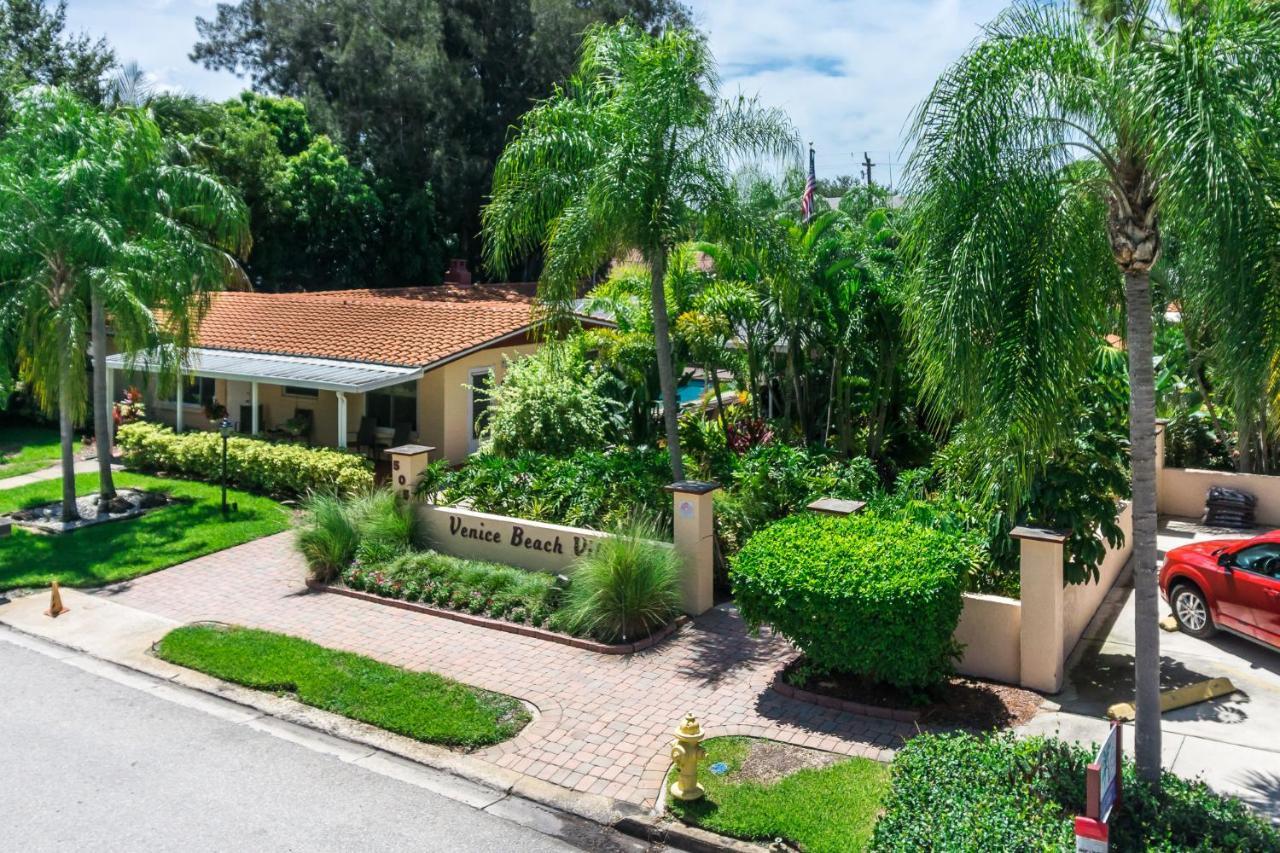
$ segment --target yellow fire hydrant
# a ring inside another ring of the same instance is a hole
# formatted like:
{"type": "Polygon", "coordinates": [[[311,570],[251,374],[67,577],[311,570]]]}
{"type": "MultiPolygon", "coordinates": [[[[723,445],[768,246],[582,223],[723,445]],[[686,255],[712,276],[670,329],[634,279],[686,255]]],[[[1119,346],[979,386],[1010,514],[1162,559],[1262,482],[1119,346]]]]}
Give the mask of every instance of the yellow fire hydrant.
{"type": "Polygon", "coordinates": [[[680,800],[689,801],[700,799],[705,795],[705,789],[697,782],[697,769],[699,761],[706,757],[706,751],[700,744],[705,735],[692,713],[689,713],[675,732],[675,738],[671,746],[671,757],[678,770],[677,780],[669,787],[670,794],[680,800]]]}

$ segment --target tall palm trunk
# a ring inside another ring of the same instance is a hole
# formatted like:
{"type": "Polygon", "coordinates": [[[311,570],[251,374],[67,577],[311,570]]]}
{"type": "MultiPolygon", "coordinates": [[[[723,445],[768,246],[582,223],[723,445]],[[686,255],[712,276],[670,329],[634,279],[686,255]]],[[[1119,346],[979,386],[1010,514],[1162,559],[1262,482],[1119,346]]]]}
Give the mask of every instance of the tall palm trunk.
{"type": "Polygon", "coordinates": [[[1136,757],[1139,774],[1149,781],[1158,781],[1161,761],[1159,629],[1158,620],[1155,400],[1153,364],[1152,302],[1148,272],[1125,273],[1125,287],[1130,386],[1130,426],[1133,514],[1133,554],[1135,601],[1136,757]]]}
{"type": "Polygon", "coordinates": [[[1133,567],[1135,603],[1135,758],[1139,776],[1154,784],[1160,783],[1161,735],[1158,581],[1155,413],[1153,310],[1149,273],[1159,254],[1161,242],[1154,190],[1142,158],[1130,155],[1118,158],[1117,184],[1109,199],[1109,229],[1113,253],[1124,278],[1130,389],[1130,437],[1133,514],[1133,567]]]}
{"type": "Polygon", "coordinates": [[[65,523],[79,519],[76,501],[75,464],[73,444],[74,440],[74,427],[72,411],[72,370],[71,355],[68,348],[64,347],[59,355],[59,387],[58,392],[61,451],[62,485],[61,518],[65,523]]]}
{"type": "Polygon", "coordinates": [[[91,320],[93,385],[92,390],[95,437],[99,474],[99,495],[101,499],[108,500],[116,496],[111,466],[113,433],[112,400],[108,400],[107,385],[107,356],[105,312],[100,294],[94,288],[91,294],[91,320]]]}
{"type": "Polygon", "coordinates": [[[660,386],[663,403],[663,413],[673,481],[678,483],[684,479],[682,458],[678,432],[678,407],[675,383],[670,327],[665,295],[666,252],[661,247],[649,252],[648,260],[651,272],[651,296],[660,386]]]}

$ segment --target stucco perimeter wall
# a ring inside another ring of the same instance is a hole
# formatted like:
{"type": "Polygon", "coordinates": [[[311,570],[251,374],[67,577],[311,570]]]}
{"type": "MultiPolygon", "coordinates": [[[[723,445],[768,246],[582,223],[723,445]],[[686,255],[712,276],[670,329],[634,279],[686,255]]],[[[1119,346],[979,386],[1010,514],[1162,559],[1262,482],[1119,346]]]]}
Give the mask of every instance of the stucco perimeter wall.
{"type": "Polygon", "coordinates": [[[953,637],[964,647],[957,669],[962,674],[1014,684],[1020,683],[1021,665],[1020,637],[1022,609],[1021,602],[1005,597],[972,593],[964,593],[961,616],[953,637]]]}
{"type": "MultiPolygon", "coordinates": [[[[1132,506],[1126,502],[1120,509],[1117,521],[1124,535],[1123,543],[1117,548],[1105,543],[1106,553],[1100,565],[1099,580],[1086,584],[1070,584],[1062,587],[1060,603],[1056,605],[1054,597],[1042,599],[1045,607],[1061,606],[1062,629],[1061,646],[1054,642],[1043,643],[1041,649],[1022,648],[1022,627],[1025,619],[1028,626],[1055,626],[1057,616],[1050,612],[1035,613],[1023,601],[999,596],[965,593],[961,615],[954,637],[964,648],[956,669],[962,674],[1014,684],[1023,684],[1023,672],[1059,671],[1127,563],[1132,551],[1132,506]],[[1025,655],[1048,654],[1051,660],[1023,659],[1025,655]]],[[[1063,564],[1061,555],[1054,562],[1063,564]]]]}
{"type": "Polygon", "coordinates": [[[1064,651],[1068,656],[1082,636],[1090,621],[1127,563],[1132,552],[1132,504],[1126,501],[1119,511],[1117,522],[1123,533],[1124,538],[1120,546],[1114,548],[1105,542],[1106,553],[1099,567],[1099,580],[1085,584],[1068,584],[1064,589],[1064,651]]]}
{"type": "Polygon", "coordinates": [[[560,573],[570,566],[576,558],[590,552],[596,544],[607,535],[598,531],[504,517],[460,508],[422,503],[417,506],[427,543],[438,551],[464,558],[508,564],[529,570],[560,573]]]}
{"type": "Polygon", "coordinates": [[[1280,476],[1165,467],[1160,470],[1158,481],[1158,509],[1161,514],[1197,518],[1204,515],[1206,495],[1211,486],[1220,486],[1242,490],[1257,497],[1256,518],[1258,525],[1280,527],[1280,476]]]}

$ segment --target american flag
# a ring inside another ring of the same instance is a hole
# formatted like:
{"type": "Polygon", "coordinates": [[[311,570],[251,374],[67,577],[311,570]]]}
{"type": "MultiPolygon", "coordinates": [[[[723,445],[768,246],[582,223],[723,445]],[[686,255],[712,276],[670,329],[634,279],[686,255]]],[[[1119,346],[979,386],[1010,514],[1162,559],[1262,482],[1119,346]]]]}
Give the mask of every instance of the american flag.
{"type": "Polygon", "coordinates": [[[801,202],[803,223],[808,223],[812,215],[816,184],[815,165],[815,153],[811,144],[809,150],[809,170],[801,202]]]}

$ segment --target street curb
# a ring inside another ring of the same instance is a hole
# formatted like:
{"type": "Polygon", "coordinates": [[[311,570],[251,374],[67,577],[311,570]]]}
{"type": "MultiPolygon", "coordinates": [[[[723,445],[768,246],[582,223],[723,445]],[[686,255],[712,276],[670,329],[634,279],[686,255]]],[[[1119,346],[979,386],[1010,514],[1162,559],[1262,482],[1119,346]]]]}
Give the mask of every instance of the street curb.
{"type": "Polygon", "coordinates": [[[761,853],[765,848],[759,844],[725,837],[675,820],[648,815],[637,817],[623,817],[612,826],[622,833],[649,843],[656,843],[692,853],[761,853]]]}
{"type": "Polygon", "coordinates": [[[94,662],[146,677],[158,686],[174,687],[232,703],[267,718],[305,728],[317,734],[369,749],[371,758],[382,752],[388,759],[405,761],[456,779],[460,790],[437,789],[435,793],[482,810],[508,800],[523,801],[533,808],[549,811],[552,815],[569,824],[585,821],[604,829],[617,829],[620,822],[647,814],[641,806],[611,798],[574,791],[476,760],[470,755],[426,744],[288,699],[236,685],[150,657],[158,665],[153,669],[138,664],[142,661],[116,660],[99,656],[83,649],[0,622],[0,627],[35,642],[15,644],[40,652],[36,645],[54,646],[94,662]],[[493,799],[485,806],[476,805],[474,790],[461,790],[466,786],[479,786],[492,791],[493,799]],[[177,674],[156,672],[170,666],[177,674]]]}

